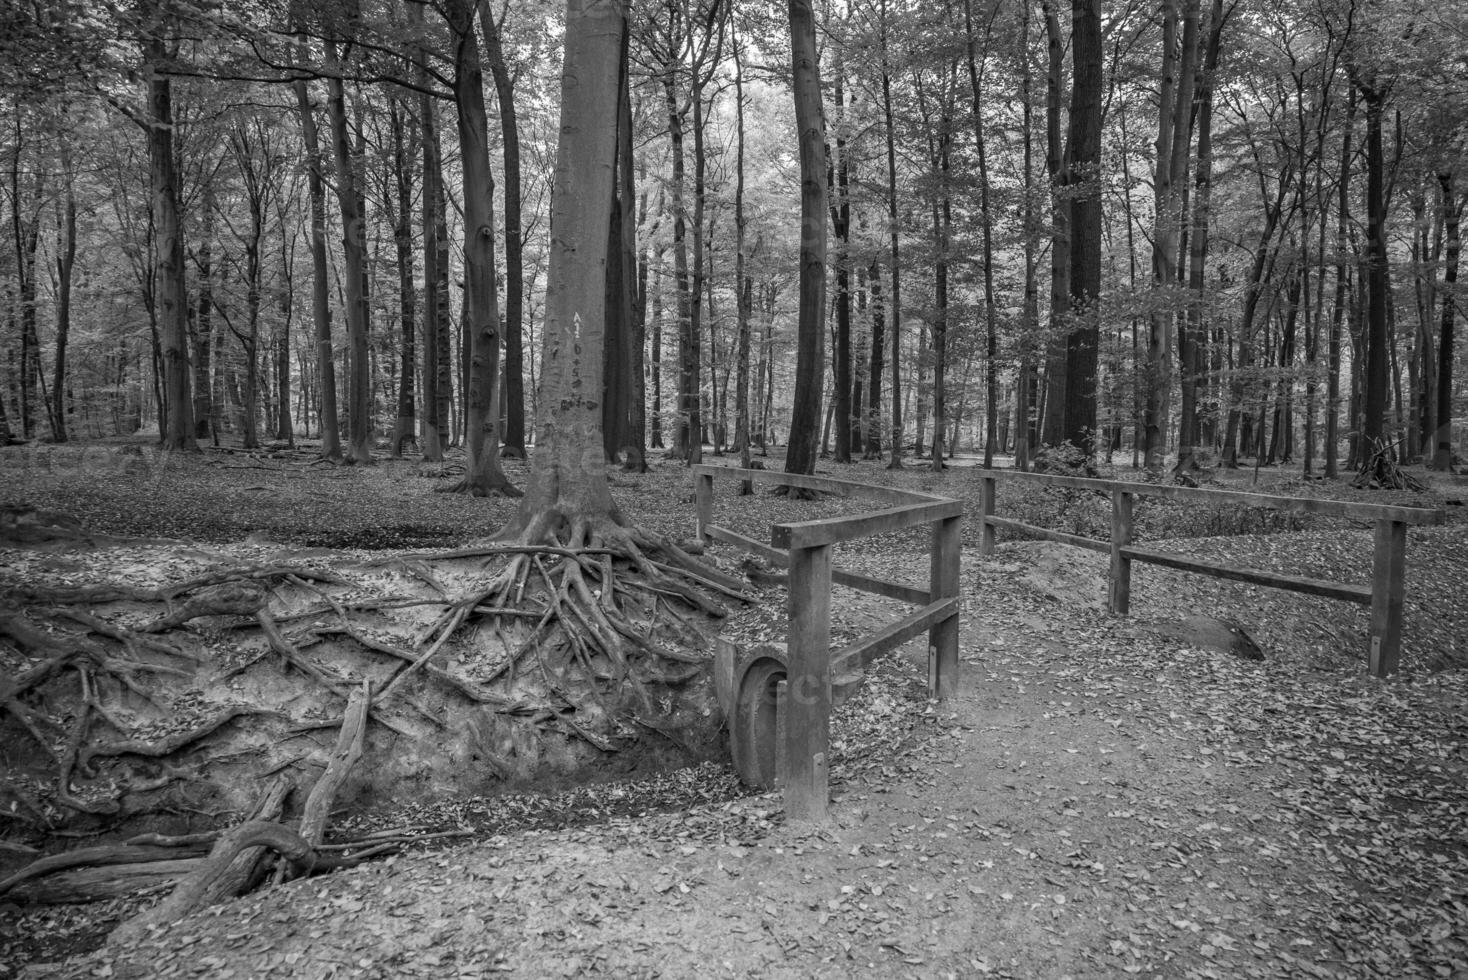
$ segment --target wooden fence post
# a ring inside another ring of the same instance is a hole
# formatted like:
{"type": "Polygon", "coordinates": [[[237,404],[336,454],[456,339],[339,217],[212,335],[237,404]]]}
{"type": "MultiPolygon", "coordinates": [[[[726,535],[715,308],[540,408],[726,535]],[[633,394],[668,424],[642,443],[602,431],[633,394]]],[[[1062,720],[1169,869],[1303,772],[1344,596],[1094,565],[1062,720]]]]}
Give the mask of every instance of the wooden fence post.
{"type": "Polygon", "coordinates": [[[695,502],[696,534],[698,541],[707,543],[710,539],[706,529],[712,524],[713,510],[713,473],[705,471],[695,471],[695,502]]]}
{"type": "Polygon", "coordinates": [[[1110,610],[1113,615],[1127,615],[1129,611],[1131,559],[1124,555],[1120,549],[1132,543],[1133,526],[1132,515],[1134,494],[1114,488],[1111,493],[1112,511],[1110,534],[1110,579],[1109,588],[1110,610]]]}
{"type": "MultiPolygon", "coordinates": [[[[930,602],[960,595],[960,516],[932,522],[931,529],[930,602]]],[[[958,652],[959,618],[956,607],[953,614],[929,629],[929,697],[940,700],[956,695],[958,684],[958,652]]]]}
{"type": "Polygon", "coordinates": [[[1406,523],[1383,519],[1377,521],[1375,535],[1372,586],[1369,663],[1370,670],[1376,677],[1385,677],[1395,672],[1399,667],[1405,575],[1406,523]]]}
{"type": "Polygon", "coordinates": [[[996,498],[996,485],[997,481],[995,477],[986,475],[981,478],[980,555],[993,555],[996,545],[995,532],[993,526],[989,524],[988,519],[994,515],[996,498]]]}
{"type": "Polygon", "coordinates": [[[831,545],[789,548],[789,663],[788,686],[785,702],[785,750],[784,801],[787,820],[821,822],[828,819],[829,718],[831,707],[830,644],[831,545]]]}

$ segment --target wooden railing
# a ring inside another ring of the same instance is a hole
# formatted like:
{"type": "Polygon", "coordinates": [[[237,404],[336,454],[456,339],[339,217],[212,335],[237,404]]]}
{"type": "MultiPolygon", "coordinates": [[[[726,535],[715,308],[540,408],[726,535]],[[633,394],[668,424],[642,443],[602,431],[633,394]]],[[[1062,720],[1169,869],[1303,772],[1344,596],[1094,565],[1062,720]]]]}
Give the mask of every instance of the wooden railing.
{"type": "Polygon", "coordinates": [[[779,754],[787,818],[819,821],[827,818],[828,786],[829,717],[833,702],[833,677],[839,694],[873,659],[926,631],[929,638],[929,690],[932,698],[947,698],[957,685],[961,500],[838,480],[761,470],[702,465],[693,467],[698,538],[729,543],[789,569],[787,672],[780,697],[779,754]],[[890,506],[870,513],[772,525],[770,545],[713,523],[713,483],[716,476],[839,494],[871,497],[890,506]],[[834,544],[924,524],[931,526],[930,579],[928,589],[832,567],[832,548],[834,544]],[[832,654],[830,647],[830,606],[832,582],[919,605],[914,613],[832,654]]]}
{"type": "Polygon", "coordinates": [[[1132,561],[1147,562],[1206,575],[1327,597],[1371,606],[1369,661],[1370,672],[1382,678],[1396,671],[1399,666],[1405,584],[1406,527],[1413,525],[1438,525],[1445,520],[1441,510],[1107,480],[1007,470],[981,470],[981,554],[988,555],[995,551],[995,529],[1017,530],[1042,538],[1110,554],[1110,609],[1120,616],[1129,612],[1132,561]],[[1132,501],[1138,496],[1151,496],[1192,503],[1265,508],[1284,512],[1311,514],[1375,522],[1375,539],[1371,585],[1358,585],[1209,561],[1133,543],[1132,501]],[[996,485],[1000,479],[1109,494],[1112,507],[1109,539],[1105,540],[1053,530],[996,516],[996,485]]]}

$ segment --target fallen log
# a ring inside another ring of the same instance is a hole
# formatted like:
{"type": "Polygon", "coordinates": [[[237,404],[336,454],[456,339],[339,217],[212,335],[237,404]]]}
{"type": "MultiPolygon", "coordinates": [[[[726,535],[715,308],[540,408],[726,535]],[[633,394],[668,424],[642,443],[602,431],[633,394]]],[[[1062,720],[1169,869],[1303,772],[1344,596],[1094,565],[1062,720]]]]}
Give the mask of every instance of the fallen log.
{"type": "Polygon", "coordinates": [[[7,899],[26,904],[83,904],[128,896],[142,891],[171,886],[180,879],[198,870],[206,859],[201,856],[128,865],[74,868],[21,883],[8,892],[7,899]]]}
{"type": "Polygon", "coordinates": [[[0,899],[25,882],[77,867],[99,868],[116,865],[138,865],[201,856],[207,853],[207,848],[201,845],[170,847],[122,844],[85,848],[52,855],[36,860],[0,882],[0,899]]]}
{"type": "Polygon", "coordinates": [[[314,854],[312,847],[295,832],[277,822],[256,820],[240,824],[223,835],[197,870],[184,879],[166,899],[119,926],[109,937],[109,942],[126,942],[142,937],[154,926],[167,926],[198,908],[217,880],[226,874],[235,858],[248,848],[263,847],[273,850],[286,860],[299,864],[309,864],[314,854]]]}

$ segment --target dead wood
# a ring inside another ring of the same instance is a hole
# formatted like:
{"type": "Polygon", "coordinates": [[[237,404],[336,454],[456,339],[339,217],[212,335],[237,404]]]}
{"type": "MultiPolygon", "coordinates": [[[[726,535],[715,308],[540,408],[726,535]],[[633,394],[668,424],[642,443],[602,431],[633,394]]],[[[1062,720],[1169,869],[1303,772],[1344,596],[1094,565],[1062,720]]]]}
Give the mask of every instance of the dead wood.
{"type": "Polygon", "coordinates": [[[182,881],[166,899],[119,926],[109,937],[109,941],[121,943],[140,938],[153,926],[167,926],[202,906],[219,879],[225,877],[235,859],[252,848],[268,848],[292,863],[309,865],[314,855],[312,847],[294,831],[275,821],[253,820],[236,826],[222,836],[199,868],[182,881]]]}
{"type": "MultiPolygon", "coordinates": [[[[269,856],[263,846],[242,847],[223,870],[212,878],[198,905],[208,905],[244,893],[258,880],[258,873],[269,856]]],[[[246,821],[279,821],[284,812],[285,802],[292,789],[291,781],[277,777],[270,785],[249,816],[246,821]]],[[[216,840],[216,844],[230,831],[225,831],[216,840]]]]}
{"type": "Polygon", "coordinates": [[[342,727],[328,766],[311,791],[304,806],[300,826],[300,835],[309,844],[314,845],[322,843],[327,821],[336,795],[362,754],[369,706],[371,702],[370,682],[364,680],[361,686],[353,690],[348,702],[342,727]]]}
{"type": "Polygon", "coordinates": [[[164,847],[145,845],[133,845],[129,843],[80,849],[48,856],[35,861],[0,882],[0,897],[4,897],[22,883],[73,868],[142,864],[204,855],[209,848],[197,843],[185,846],[164,847]]]}
{"type": "Polygon", "coordinates": [[[128,865],[74,868],[17,885],[8,895],[9,900],[32,904],[82,904],[134,895],[142,891],[172,886],[181,878],[197,870],[205,862],[203,856],[128,865]]]}

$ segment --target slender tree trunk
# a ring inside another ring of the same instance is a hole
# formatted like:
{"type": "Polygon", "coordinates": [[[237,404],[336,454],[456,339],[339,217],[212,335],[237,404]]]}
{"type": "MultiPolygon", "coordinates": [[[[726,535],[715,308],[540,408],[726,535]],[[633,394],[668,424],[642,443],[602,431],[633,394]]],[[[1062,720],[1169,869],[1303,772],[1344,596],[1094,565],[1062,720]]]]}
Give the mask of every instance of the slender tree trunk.
{"type": "MultiPolygon", "coordinates": [[[[983,246],[986,379],[986,409],[984,467],[992,467],[996,450],[998,405],[998,333],[993,271],[993,237],[990,184],[983,120],[983,99],[972,13],[972,0],[964,0],[967,64],[971,88],[973,121],[978,169],[983,246]]],[[[993,21],[986,25],[984,53],[986,62],[993,21]]],[[[1026,148],[1028,152],[1028,130],[1026,126],[1026,148]]],[[[1026,115],[1028,119],[1028,105],[1026,92],[1026,115]]]]}
{"type": "Polygon", "coordinates": [[[506,416],[502,455],[525,459],[525,417],[523,332],[524,280],[521,156],[513,84],[504,54],[502,37],[503,23],[495,23],[489,4],[479,4],[480,17],[486,42],[486,53],[497,96],[500,121],[504,169],[505,305],[504,316],[504,363],[506,416]]]}
{"type": "Polygon", "coordinates": [[[1436,428],[1432,459],[1433,469],[1448,471],[1453,469],[1452,429],[1453,425],[1453,363],[1455,355],[1455,335],[1456,293],[1461,251],[1461,207],[1455,189],[1454,172],[1450,170],[1437,173],[1445,220],[1446,240],[1442,306],[1437,354],[1436,428]]]}
{"type": "Polygon", "coordinates": [[[1200,390],[1206,391],[1206,343],[1208,326],[1204,318],[1206,294],[1206,267],[1210,232],[1212,153],[1211,124],[1213,104],[1213,86],[1220,52],[1222,32],[1227,18],[1222,0],[1213,0],[1209,18],[1210,28],[1202,67],[1195,86],[1197,147],[1190,232],[1188,236],[1189,303],[1180,334],[1181,388],[1182,415],[1179,428],[1178,469],[1195,469],[1199,464],[1197,457],[1203,442],[1198,405],[1200,390]]]}
{"type": "Polygon", "coordinates": [[[450,0],[446,13],[456,38],[454,90],[464,192],[465,319],[468,330],[468,358],[466,426],[467,470],[464,480],[450,489],[482,496],[497,494],[519,496],[521,491],[511,485],[498,463],[500,320],[495,286],[494,257],[493,175],[489,161],[488,116],[484,99],[483,70],[474,23],[475,5],[469,0],[450,0]]]}
{"type": "MultiPolygon", "coordinates": [[[[343,82],[337,77],[328,79],[328,107],[336,172],[335,188],[342,220],[344,266],[341,279],[347,325],[349,349],[347,458],[352,463],[365,464],[372,462],[372,431],[369,353],[369,315],[365,272],[366,250],[366,224],[348,127],[343,82]]],[[[327,59],[330,64],[339,64],[335,42],[327,42],[327,59]]]]}
{"type": "MultiPolygon", "coordinates": [[[[393,234],[398,275],[400,348],[396,417],[391,449],[394,458],[401,458],[406,443],[417,443],[415,384],[417,365],[416,335],[417,327],[416,278],[413,258],[412,203],[413,188],[410,159],[418,134],[405,132],[404,107],[395,100],[389,107],[392,138],[394,187],[396,194],[393,234]]],[[[414,125],[411,119],[406,125],[414,125]]]]}
{"type": "Polygon", "coordinates": [[[1385,438],[1389,374],[1389,335],[1387,323],[1387,291],[1390,283],[1386,242],[1385,171],[1382,130],[1383,95],[1374,88],[1364,87],[1361,91],[1366,107],[1367,133],[1366,159],[1367,167],[1367,309],[1363,420],[1361,430],[1365,442],[1361,462],[1369,462],[1379,442],[1385,438]]]}
{"type": "Polygon", "coordinates": [[[797,358],[794,404],[785,472],[801,474],[814,474],[820,433],[824,335],[827,200],[825,176],[823,111],[814,15],[811,0],[788,0],[795,111],[800,154],[801,208],[797,358]]]}
{"type": "Polygon", "coordinates": [[[66,384],[67,372],[67,348],[71,324],[72,285],[77,247],[77,209],[71,149],[63,137],[60,159],[65,187],[63,199],[59,205],[56,268],[56,350],[52,382],[53,435],[58,444],[68,441],[66,384]]]}
{"type": "Polygon", "coordinates": [[[1064,197],[1068,169],[1067,152],[1061,138],[1061,116],[1064,97],[1064,45],[1057,8],[1059,0],[1041,0],[1047,33],[1046,166],[1052,189],[1050,333],[1047,361],[1047,385],[1042,426],[1041,444],[1055,447],[1065,441],[1064,414],[1067,386],[1067,338],[1071,330],[1070,212],[1064,197]]]}
{"type": "MultiPolygon", "coordinates": [[[[834,160],[828,160],[828,190],[834,197],[831,207],[832,229],[836,237],[835,304],[835,328],[833,358],[833,397],[832,410],[836,421],[834,462],[846,464],[851,462],[850,420],[852,415],[851,286],[849,170],[848,149],[844,132],[838,131],[835,146],[834,160]]],[[[843,108],[842,66],[838,63],[833,94],[835,107],[839,115],[843,108]]]]}
{"type": "MultiPolygon", "coordinates": [[[[748,469],[751,463],[750,412],[750,359],[753,282],[747,271],[747,220],[745,212],[745,110],[741,48],[737,31],[732,39],[732,52],[735,69],[736,165],[734,198],[736,247],[734,285],[736,292],[737,335],[735,408],[735,447],[740,455],[740,467],[748,469]]],[[[752,481],[742,481],[741,494],[752,494],[752,481]]]]}
{"type": "Polygon", "coordinates": [[[868,279],[871,297],[871,341],[867,395],[867,415],[865,459],[880,459],[882,435],[881,418],[881,390],[884,361],[884,315],[880,266],[874,257],[868,269],[868,279]]]}
{"type": "Polygon", "coordinates": [[[889,469],[902,469],[902,437],[903,433],[901,371],[900,367],[901,299],[900,228],[898,220],[898,202],[894,115],[891,90],[891,69],[888,56],[888,28],[886,0],[879,0],[882,88],[887,160],[887,199],[890,245],[891,305],[891,439],[889,469]]]}
{"type": "Polygon", "coordinates": [[[313,336],[316,350],[319,396],[320,433],[323,458],[335,462],[342,458],[336,390],[335,364],[332,340],[326,238],[325,182],[317,126],[306,80],[297,80],[294,84],[303,138],[308,159],[308,194],[310,202],[311,226],[313,336]]]}

